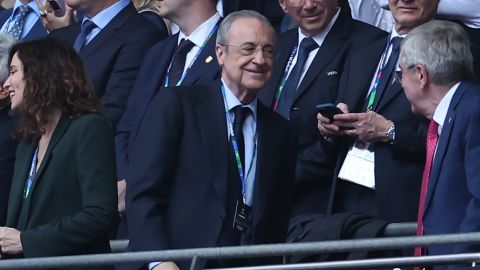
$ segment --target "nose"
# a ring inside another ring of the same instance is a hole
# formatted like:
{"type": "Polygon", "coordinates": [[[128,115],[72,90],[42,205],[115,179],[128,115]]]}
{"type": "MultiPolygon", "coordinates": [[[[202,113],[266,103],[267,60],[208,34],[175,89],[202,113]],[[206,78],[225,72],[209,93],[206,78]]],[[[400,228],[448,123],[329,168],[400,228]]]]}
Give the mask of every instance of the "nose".
{"type": "Polygon", "coordinates": [[[310,9],[315,7],[317,3],[316,4],[316,0],[304,0],[304,3],[303,8],[306,9],[310,9]]]}
{"type": "Polygon", "coordinates": [[[265,62],[265,56],[263,51],[262,48],[257,48],[256,53],[255,51],[254,57],[253,59],[254,63],[259,64],[264,64],[265,62]]]}
{"type": "Polygon", "coordinates": [[[3,90],[9,90],[10,86],[11,86],[10,79],[11,76],[9,76],[6,80],[3,85],[3,90]]]}

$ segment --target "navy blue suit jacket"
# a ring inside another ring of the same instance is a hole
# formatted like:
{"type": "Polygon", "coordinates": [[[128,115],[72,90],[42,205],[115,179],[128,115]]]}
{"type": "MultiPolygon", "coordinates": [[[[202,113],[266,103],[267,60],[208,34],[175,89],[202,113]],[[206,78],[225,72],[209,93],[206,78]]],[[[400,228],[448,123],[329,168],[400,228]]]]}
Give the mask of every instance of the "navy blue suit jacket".
{"type": "MultiPolygon", "coordinates": [[[[29,32],[22,40],[27,41],[25,40],[30,40],[39,39],[44,37],[48,34],[46,30],[43,26],[40,19],[39,18],[33,27],[29,32]]],[[[5,10],[0,10],[0,27],[4,26],[3,25],[8,19],[11,16],[13,9],[9,9],[5,10]]]]}
{"type": "MultiPolygon", "coordinates": [[[[128,101],[127,108],[118,126],[115,138],[117,154],[117,165],[118,175],[120,179],[124,179],[129,162],[129,147],[136,138],[137,131],[148,107],[153,98],[161,88],[173,56],[178,40],[178,33],[153,46],[146,56],[143,64],[128,101]]],[[[221,75],[219,65],[216,59],[215,48],[216,32],[210,39],[187,73],[182,85],[192,85],[210,83],[221,75]]]]}
{"type": "MultiPolygon", "coordinates": [[[[410,104],[399,82],[392,80],[375,109],[376,112],[395,123],[396,134],[394,144],[384,143],[374,143],[375,159],[374,171],[375,177],[375,207],[381,217],[391,222],[403,222],[416,221],[425,155],[425,142],[428,120],[422,116],[416,115],[412,113],[410,104]]],[[[364,106],[367,95],[380,58],[387,44],[387,39],[385,38],[352,51],[347,61],[345,71],[342,76],[339,89],[339,101],[347,104],[351,112],[365,112],[364,106]]],[[[341,148],[333,180],[333,186],[330,204],[330,211],[335,214],[335,207],[340,201],[352,199],[349,195],[339,191],[338,184],[341,180],[336,177],[348,151],[354,140],[346,138],[336,138],[335,147],[341,148]]]]}
{"type": "MultiPolygon", "coordinates": [[[[445,121],[442,128],[430,174],[423,222],[425,235],[474,232],[480,231],[480,171],[478,167],[480,163],[480,85],[465,80],[460,85],[453,97],[449,107],[445,121]]],[[[443,245],[429,247],[427,252],[431,255],[476,252],[480,252],[480,245],[465,244],[452,246],[443,245]]],[[[446,267],[434,267],[434,269],[446,269],[446,267]]]]}
{"type": "MultiPolygon", "coordinates": [[[[349,15],[341,12],[339,16],[328,34],[296,91],[290,111],[290,120],[299,133],[299,155],[297,163],[295,180],[296,184],[296,203],[293,214],[316,213],[325,213],[327,207],[331,184],[331,176],[335,164],[331,154],[324,156],[327,146],[323,143],[317,126],[315,105],[326,103],[334,103],[337,97],[340,78],[345,69],[344,64],[349,51],[353,48],[385,37],[387,33],[377,28],[350,18],[349,15]]],[[[276,94],[293,47],[298,43],[298,30],[294,29],[280,35],[278,39],[278,51],[272,77],[265,90],[258,95],[261,101],[269,107],[273,108],[276,94]]]]}
{"type": "MultiPolygon", "coordinates": [[[[225,221],[228,181],[236,180],[228,178],[229,150],[232,145],[228,142],[225,109],[219,83],[213,85],[184,87],[163,89],[153,100],[146,114],[133,147],[131,165],[128,175],[127,196],[127,218],[129,222],[130,246],[133,250],[159,250],[215,246],[225,221]]],[[[256,172],[252,211],[252,228],[251,244],[272,243],[285,241],[289,213],[291,180],[294,174],[296,137],[286,121],[259,103],[257,109],[257,123],[258,145],[256,172]]],[[[180,269],[187,269],[188,262],[180,262],[180,269]]]]}
{"type": "MultiPolygon", "coordinates": [[[[138,13],[131,3],[110,21],[104,29],[80,51],[80,55],[83,60],[87,73],[93,84],[96,93],[102,100],[107,118],[115,127],[123,114],[133,85],[141,66],[144,57],[149,48],[156,42],[165,37],[160,34],[159,30],[152,25],[148,20],[138,13]]],[[[62,28],[52,32],[49,36],[63,40],[73,45],[77,36],[80,32],[81,23],[77,23],[68,27],[62,28]]]]}

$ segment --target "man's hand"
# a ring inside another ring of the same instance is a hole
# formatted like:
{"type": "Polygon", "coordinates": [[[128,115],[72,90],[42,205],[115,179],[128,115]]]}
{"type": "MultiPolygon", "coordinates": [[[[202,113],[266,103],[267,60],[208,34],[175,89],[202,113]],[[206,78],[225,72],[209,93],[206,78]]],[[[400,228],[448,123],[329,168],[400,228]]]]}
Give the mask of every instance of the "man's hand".
{"type": "Polygon", "coordinates": [[[42,0],[34,0],[39,8],[41,15],[41,20],[44,27],[48,32],[64,27],[68,26],[74,23],[74,10],[66,4],[65,7],[65,14],[62,16],[58,16],[55,14],[46,0],[42,2],[42,0]]]}
{"type": "Polygon", "coordinates": [[[388,120],[381,115],[372,111],[364,113],[357,113],[339,114],[334,117],[340,128],[345,130],[345,134],[356,137],[361,141],[370,142],[387,142],[388,140],[386,134],[389,128],[393,125],[392,121],[388,120]]]}
{"type": "Polygon", "coordinates": [[[117,181],[118,195],[118,212],[120,217],[123,217],[125,214],[126,208],[125,204],[126,186],[126,181],[124,178],[123,180],[117,181]]]}
{"type": "Polygon", "coordinates": [[[20,236],[21,232],[18,230],[13,228],[5,227],[0,227],[0,253],[3,254],[19,254],[23,252],[22,243],[21,245],[20,236]]]}
{"type": "Polygon", "coordinates": [[[179,270],[179,267],[173,262],[162,262],[153,268],[152,270],[179,270]]]}
{"type": "MultiPolygon", "coordinates": [[[[329,118],[325,117],[320,113],[318,113],[317,116],[317,126],[321,134],[326,137],[340,136],[345,135],[345,132],[339,124],[337,120],[332,122],[329,118]]],[[[343,103],[338,103],[337,106],[344,114],[349,112],[348,107],[349,106],[343,103]]],[[[335,116],[334,119],[336,120],[335,116]]]]}

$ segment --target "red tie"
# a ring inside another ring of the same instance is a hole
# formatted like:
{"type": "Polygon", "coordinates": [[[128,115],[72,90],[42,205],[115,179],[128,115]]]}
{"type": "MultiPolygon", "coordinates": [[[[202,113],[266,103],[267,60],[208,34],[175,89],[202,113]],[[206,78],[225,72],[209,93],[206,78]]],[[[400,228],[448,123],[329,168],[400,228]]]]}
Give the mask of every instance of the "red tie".
{"type": "MultiPolygon", "coordinates": [[[[438,124],[433,120],[431,120],[428,129],[426,144],[426,161],[423,174],[422,181],[420,199],[418,212],[417,223],[417,235],[419,236],[423,235],[423,218],[425,207],[429,177],[438,139],[438,124]]],[[[415,247],[415,256],[420,256],[424,254],[424,250],[420,247],[415,247]]],[[[415,267],[414,270],[419,270],[419,267],[415,267]]]]}

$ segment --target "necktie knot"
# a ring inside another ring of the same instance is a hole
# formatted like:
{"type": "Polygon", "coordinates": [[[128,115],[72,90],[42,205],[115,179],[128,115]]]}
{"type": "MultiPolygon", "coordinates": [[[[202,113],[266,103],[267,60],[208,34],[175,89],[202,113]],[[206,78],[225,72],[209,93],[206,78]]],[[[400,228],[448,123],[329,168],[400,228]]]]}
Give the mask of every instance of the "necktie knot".
{"type": "Polygon", "coordinates": [[[31,8],[27,5],[22,5],[18,7],[18,12],[19,16],[23,17],[31,11],[31,8]]]}
{"type": "Polygon", "coordinates": [[[247,107],[244,107],[240,105],[237,105],[237,106],[233,108],[234,116],[235,114],[234,123],[234,131],[236,134],[242,130],[242,128],[244,121],[248,115],[251,110],[247,107]]]}
{"type": "Polygon", "coordinates": [[[24,26],[24,22],[27,15],[33,10],[27,5],[22,5],[17,8],[16,13],[17,14],[15,17],[13,24],[7,33],[9,34],[17,40],[21,38],[24,26]]]}
{"type": "Polygon", "coordinates": [[[191,41],[187,39],[182,39],[176,49],[175,53],[180,55],[184,55],[188,54],[188,52],[192,49],[195,44],[191,41]]]}
{"type": "Polygon", "coordinates": [[[397,37],[399,36],[395,37],[391,40],[392,50],[397,51],[399,51],[401,46],[401,43],[403,39],[402,37],[397,37]]]}
{"type": "Polygon", "coordinates": [[[305,50],[307,53],[311,53],[310,52],[318,47],[318,44],[311,38],[305,38],[301,41],[300,46],[300,48],[305,50]]]}
{"type": "Polygon", "coordinates": [[[93,29],[97,27],[95,23],[93,21],[89,20],[86,20],[82,23],[81,30],[85,35],[86,36],[88,36],[93,29]]]}

